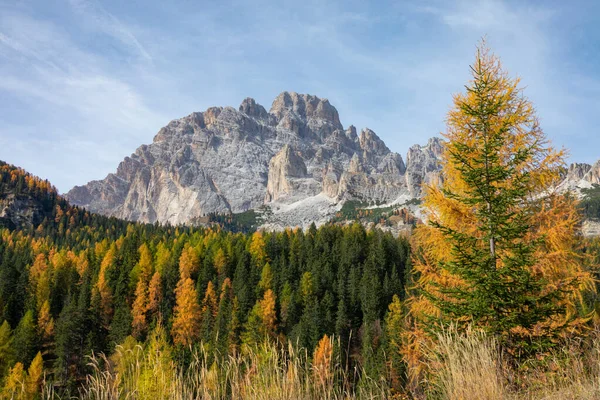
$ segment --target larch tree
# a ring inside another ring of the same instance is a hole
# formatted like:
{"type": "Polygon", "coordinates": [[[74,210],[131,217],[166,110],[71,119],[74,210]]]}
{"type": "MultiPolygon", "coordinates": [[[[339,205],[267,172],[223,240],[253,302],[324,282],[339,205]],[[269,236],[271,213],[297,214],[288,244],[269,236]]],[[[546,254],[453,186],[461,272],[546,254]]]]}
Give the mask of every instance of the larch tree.
{"type": "Polygon", "coordinates": [[[101,314],[102,322],[105,327],[109,327],[113,314],[113,295],[112,290],[109,284],[109,274],[115,263],[116,259],[116,251],[117,253],[116,245],[113,244],[106,253],[103,258],[101,264],[97,282],[94,291],[99,298],[100,314],[101,314]]]}
{"type": "Polygon", "coordinates": [[[174,343],[186,346],[190,346],[199,338],[200,332],[200,325],[201,311],[197,297],[198,297],[193,280],[188,276],[183,273],[175,291],[176,297],[176,304],[174,310],[173,324],[171,331],[174,343]]]}
{"type": "Polygon", "coordinates": [[[30,399],[37,398],[37,395],[41,393],[43,378],[44,378],[43,361],[42,357],[41,352],[38,352],[36,356],[31,363],[28,369],[26,381],[26,391],[30,399]]]}
{"type": "Polygon", "coordinates": [[[43,304],[40,311],[39,311],[37,324],[38,330],[38,334],[41,341],[42,346],[45,352],[49,351],[53,339],[54,333],[54,325],[55,327],[54,319],[50,312],[50,305],[47,299],[43,304]]]}
{"type": "Polygon", "coordinates": [[[136,286],[135,295],[135,299],[132,306],[132,335],[140,340],[147,329],[147,312],[149,308],[148,289],[147,282],[140,278],[136,286]]]}
{"type": "Polygon", "coordinates": [[[574,199],[553,190],[558,181],[560,169],[564,163],[564,153],[553,148],[541,129],[532,104],[524,95],[518,80],[510,78],[497,58],[483,44],[478,47],[470,81],[465,92],[454,96],[454,105],[448,115],[442,162],[443,183],[425,188],[424,209],[427,223],[417,228],[413,237],[415,250],[413,256],[416,285],[409,300],[404,354],[411,371],[411,378],[418,379],[423,365],[420,355],[424,346],[435,337],[435,332],[453,323],[460,331],[469,325],[495,336],[508,352],[517,358],[550,347],[559,337],[575,330],[586,321],[581,317],[582,291],[592,287],[590,276],[582,267],[582,262],[576,251],[576,231],[579,220],[574,199]]]}
{"type": "Polygon", "coordinates": [[[313,353],[313,370],[314,380],[318,383],[318,387],[323,390],[332,386],[334,377],[333,370],[334,364],[333,355],[333,338],[329,337],[325,334],[319,341],[313,353]]]}
{"type": "Polygon", "coordinates": [[[25,397],[26,393],[26,380],[27,376],[22,363],[18,361],[10,370],[9,374],[6,378],[2,395],[3,398],[12,399],[16,399],[25,397]]]}
{"type": "Polygon", "coordinates": [[[160,307],[163,297],[162,285],[160,272],[156,271],[152,277],[149,285],[148,294],[148,310],[152,316],[156,316],[160,317],[160,307]]]}
{"type": "Polygon", "coordinates": [[[197,271],[200,265],[200,259],[197,250],[188,243],[186,243],[179,260],[179,265],[181,277],[185,275],[189,277],[193,276],[197,271]]]}
{"type": "Polygon", "coordinates": [[[134,270],[137,268],[137,282],[135,292],[135,299],[132,308],[132,332],[135,337],[139,339],[144,335],[148,327],[147,314],[149,310],[149,283],[153,270],[152,255],[147,245],[144,242],[139,249],[140,257],[139,261],[134,270]]]}

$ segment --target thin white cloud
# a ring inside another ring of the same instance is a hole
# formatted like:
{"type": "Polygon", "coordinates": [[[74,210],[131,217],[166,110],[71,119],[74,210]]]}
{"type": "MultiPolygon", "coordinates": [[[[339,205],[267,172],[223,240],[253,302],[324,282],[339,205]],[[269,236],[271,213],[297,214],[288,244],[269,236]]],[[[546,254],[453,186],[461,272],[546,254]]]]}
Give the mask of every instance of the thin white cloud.
{"type": "Polygon", "coordinates": [[[93,24],[95,28],[111,36],[125,45],[133,49],[143,58],[148,61],[152,61],[152,57],[138,39],[128,27],[112,14],[105,9],[99,2],[92,0],[68,0],[71,5],[80,15],[93,24]]]}

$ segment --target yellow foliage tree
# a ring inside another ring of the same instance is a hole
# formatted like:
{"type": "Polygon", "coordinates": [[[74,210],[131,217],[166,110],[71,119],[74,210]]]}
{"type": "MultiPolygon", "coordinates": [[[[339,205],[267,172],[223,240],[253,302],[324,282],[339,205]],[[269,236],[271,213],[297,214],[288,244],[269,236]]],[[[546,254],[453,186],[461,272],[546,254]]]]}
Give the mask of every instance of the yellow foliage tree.
{"type": "Polygon", "coordinates": [[[407,302],[408,313],[405,330],[403,352],[413,384],[421,378],[424,364],[422,357],[424,347],[429,346],[436,327],[452,323],[464,327],[471,325],[505,338],[505,342],[522,343],[544,336],[563,335],[577,330],[586,319],[577,317],[582,305],[582,291],[593,287],[589,273],[582,268],[582,261],[576,250],[578,217],[575,200],[552,190],[559,179],[559,167],[563,166],[564,153],[551,147],[539,125],[533,106],[523,95],[517,79],[511,79],[502,68],[498,59],[482,44],[478,49],[472,71],[473,77],[465,93],[454,95],[454,106],[448,114],[442,163],[444,180],[440,185],[426,187],[423,205],[426,224],[419,226],[413,236],[413,258],[416,286],[407,302]]]}
{"type": "Polygon", "coordinates": [[[160,306],[162,299],[161,274],[157,271],[153,275],[149,285],[148,293],[148,310],[151,314],[156,315],[160,312],[160,306]]]}
{"type": "Polygon", "coordinates": [[[203,314],[208,310],[213,317],[216,316],[218,310],[217,307],[217,298],[213,283],[209,281],[206,289],[204,298],[202,304],[202,312],[203,314]]]}
{"type": "Polygon", "coordinates": [[[26,391],[28,395],[28,398],[32,399],[36,397],[41,391],[41,387],[43,380],[44,376],[43,365],[43,360],[42,356],[39,351],[36,356],[33,360],[28,370],[26,381],[26,391]]]}
{"type": "Polygon", "coordinates": [[[54,333],[54,321],[52,316],[50,312],[50,305],[47,299],[43,304],[39,313],[38,318],[38,331],[41,338],[43,342],[48,342],[52,337],[54,333]]]}
{"type": "Polygon", "coordinates": [[[197,300],[197,293],[195,289],[193,280],[189,277],[182,276],[175,291],[176,297],[176,304],[174,310],[174,317],[171,331],[174,343],[186,346],[190,346],[199,338],[200,330],[200,315],[201,310],[197,300]]]}
{"type": "Polygon", "coordinates": [[[252,236],[249,246],[249,252],[251,256],[254,265],[259,267],[263,265],[267,261],[267,256],[265,248],[266,247],[264,239],[262,232],[255,232],[252,236]]]}
{"type": "Polygon", "coordinates": [[[198,253],[188,242],[184,248],[181,255],[179,260],[180,274],[181,277],[190,277],[198,270],[200,261],[198,253]]]}
{"type": "Polygon", "coordinates": [[[216,253],[214,257],[214,265],[216,270],[219,275],[223,274],[225,267],[227,264],[227,258],[222,248],[219,248],[216,253]]]}
{"type": "Polygon", "coordinates": [[[333,385],[333,371],[332,367],[333,353],[333,340],[326,335],[321,339],[318,343],[315,349],[313,357],[313,372],[315,380],[320,384],[317,386],[324,389],[333,385]]]}
{"type": "Polygon", "coordinates": [[[274,336],[276,331],[276,297],[274,293],[270,288],[265,293],[263,298],[260,302],[261,315],[264,329],[265,336],[274,336]]]}
{"type": "Polygon", "coordinates": [[[3,392],[3,397],[9,399],[17,399],[25,397],[26,389],[26,380],[27,376],[22,363],[18,362],[14,366],[10,371],[5,381],[5,384],[3,392]]]}
{"type": "Polygon", "coordinates": [[[102,320],[105,327],[108,327],[113,314],[112,295],[112,291],[109,284],[107,275],[114,266],[116,254],[117,249],[114,243],[105,254],[101,263],[98,279],[95,288],[96,293],[98,293],[100,300],[100,308],[102,320]]]}
{"type": "Polygon", "coordinates": [[[142,337],[147,328],[147,320],[146,315],[149,308],[148,291],[148,287],[145,281],[141,277],[136,285],[135,298],[132,308],[132,335],[138,339],[142,337]]]}

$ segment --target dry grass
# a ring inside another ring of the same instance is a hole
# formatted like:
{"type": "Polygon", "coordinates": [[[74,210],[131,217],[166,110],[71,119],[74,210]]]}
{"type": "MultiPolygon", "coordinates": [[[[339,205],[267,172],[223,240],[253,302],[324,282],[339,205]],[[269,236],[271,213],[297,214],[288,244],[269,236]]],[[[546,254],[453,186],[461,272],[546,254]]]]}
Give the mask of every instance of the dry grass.
{"type": "Polygon", "coordinates": [[[146,354],[139,346],[133,349],[117,349],[119,359],[126,360],[126,369],[120,369],[104,356],[92,358],[90,364],[95,370],[89,377],[80,397],[92,400],[127,399],[246,399],[251,400],[374,399],[389,398],[385,383],[364,379],[356,389],[351,386],[350,381],[358,371],[353,371],[351,375],[341,367],[339,356],[335,357],[328,374],[321,370],[316,373],[306,352],[289,345],[284,349],[273,344],[265,344],[258,349],[247,351],[245,354],[210,363],[206,353],[201,350],[194,353],[193,360],[188,368],[184,370],[177,368],[173,362],[164,365],[164,355],[157,352],[146,354]]]}
{"type": "Polygon", "coordinates": [[[430,349],[428,354],[433,371],[432,380],[427,386],[427,390],[430,398],[436,398],[452,400],[503,400],[508,398],[508,390],[504,383],[499,361],[498,346],[494,340],[486,338],[484,334],[471,331],[464,335],[459,335],[454,330],[449,330],[438,335],[438,342],[435,349],[430,349]]]}
{"type": "Polygon", "coordinates": [[[600,399],[600,332],[594,332],[584,341],[574,341],[553,354],[542,356],[521,366],[515,371],[504,364],[496,342],[479,332],[471,331],[461,335],[452,329],[439,335],[437,347],[428,351],[429,361],[432,368],[431,381],[424,384],[427,398],[445,400],[477,400],[481,399],[494,400],[575,400],[600,399]]]}
{"type": "MultiPolygon", "coordinates": [[[[290,344],[284,348],[275,344],[264,344],[259,348],[220,360],[209,361],[208,351],[199,350],[194,352],[193,359],[188,368],[180,369],[172,359],[169,349],[157,346],[144,349],[139,346],[119,347],[115,355],[109,359],[102,355],[90,358],[90,365],[93,369],[80,393],[80,398],[92,400],[135,399],[216,399],[266,400],[359,399],[385,399],[392,398],[384,379],[376,380],[362,377],[359,370],[346,371],[342,366],[339,352],[333,351],[329,362],[316,367],[305,350],[299,350],[290,344]]],[[[481,333],[470,331],[462,335],[450,330],[438,335],[438,345],[427,353],[432,372],[430,381],[424,382],[425,398],[439,400],[585,400],[600,399],[600,331],[595,331],[585,340],[573,341],[558,351],[519,366],[518,370],[512,370],[504,365],[496,342],[481,333]]],[[[42,399],[59,399],[51,390],[46,390],[42,399]]],[[[331,339],[331,345],[325,347],[335,349],[338,345],[331,339]]]]}

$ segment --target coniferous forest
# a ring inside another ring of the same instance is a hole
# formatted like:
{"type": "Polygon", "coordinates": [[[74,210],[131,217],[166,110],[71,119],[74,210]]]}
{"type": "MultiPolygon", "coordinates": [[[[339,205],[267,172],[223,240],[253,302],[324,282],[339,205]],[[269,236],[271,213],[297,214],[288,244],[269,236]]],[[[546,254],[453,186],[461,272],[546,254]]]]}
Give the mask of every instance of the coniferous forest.
{"type": "Polygon", "coordinates": [[[578,232],[583,216],[596,218],[596,187],[582,200],[553,190],[564,167],[565,154],[551,146],[518,82],[503,70],[499,60],[482,44],[478,49],[465,92],[454,96],[454,105],[447,118],[441,181],[424,188],[423,215],[411,237],[394,237],[391,233],[337,220],[323,226],[272,232],[234,232],[217,223],[210,228],[134,223],[95,214],[68,204],[51,184],[9,164],[0,163],[0,196],[18,202],[31,216],[19,223],[0,217],[0,385],[2,398],[19,399],[65,398],[112,399],[123,398],[242,399],[383,398],[480,399],[540,398],[600,398],[600,336],[598,328],[596,280],[600,241],[582,237],[578,232]]]}

